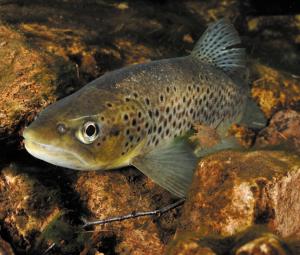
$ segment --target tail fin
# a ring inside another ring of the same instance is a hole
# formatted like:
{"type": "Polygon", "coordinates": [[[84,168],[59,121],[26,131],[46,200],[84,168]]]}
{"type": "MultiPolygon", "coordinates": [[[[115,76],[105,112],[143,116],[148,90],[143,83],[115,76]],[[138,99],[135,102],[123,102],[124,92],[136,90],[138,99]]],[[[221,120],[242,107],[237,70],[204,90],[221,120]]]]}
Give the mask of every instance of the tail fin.
{"type": "Polygon", "coordinates": [[[191,54],[194,57],[200,60],[200,61],[207,62],[223,70],[227,74],[232,77],[237,76],[240,78],[246,76],[245,53],[245,49],[238,47],[241,42],[237,31],[229,21],[225,19],[222,19],[210,25],[196,44],[191,54]]]}

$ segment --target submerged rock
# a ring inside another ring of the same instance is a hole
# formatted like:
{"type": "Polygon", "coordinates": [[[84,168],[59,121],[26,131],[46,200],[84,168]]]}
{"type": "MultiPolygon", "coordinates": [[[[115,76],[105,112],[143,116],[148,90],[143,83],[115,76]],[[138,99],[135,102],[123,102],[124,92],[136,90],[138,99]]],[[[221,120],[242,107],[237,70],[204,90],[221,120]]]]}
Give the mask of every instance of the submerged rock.
{"type": "Polygon", "coordinates": [[[272,229],[284,237],[293,234],[300,229],[299,207],[300,201],[298,194],[300,179],[300,160],[298,156],[284,152],[276,151],[263,151],[243,152],[225,151],[214,155],[209,156],[199,162],[187,200],[184,206],[182,215],[177,232],[188,231],[198,232],[204,235],[213,234],[217,234],[221,236],[230,236],[246,229],[256,223],[266,224],[272,229]]]}
{"type": "Polygon", "coordinates": [[[282,239],[265,228],[258,226],[254,226],[240,233],[227,237],[223,237],[218,235],[201,237],[194,232],[185,232],[177,236],[174,241],[171,242],[167,250],[166,255],[183,255],[187,254],[204,255],[220,255],[224,254],[241,255],[294,255],[296,250],[299,246],[298,244],[290,242],[289,240],[282,239]]]}
{"type": "Polygon", "coordinates": [[[11,246],[8,242],[4,241],[0,236],[0,254],[3,255],[13,255],[15,254],[11,246]]]}
{"type": "Polygon", "coordinates": [[[257,101],[260,107],[268,119],[269,118],[280,109],[290,108],[295,110],[299,110],[300,92],[300,80],[299,76],[296,76],[271,67],[263,64],[261,64],[256,61],[251,66],[251,72],[253,81],[251,90],[253,98],[257,101]]]}
{"type": "MultiPolygon", "coordinates": [[[[92,216],[88,220],[97,219],[103,219],[127,214],[136,211],[151,211],[167,205],[174,201],[174,197],[137,171],[132,169],[124,171],[90,172],[81,174],[75,185],[75,189],[79,194],[83,204],[90,212],[92,216]]],[[[105,240],[115,240],[115,246],[111,245],[111,249],[118,254],[135,254],[140,255],[145,254],[162,254],[167,241],[171,238],[175,231],[178,213],[175,209],[167,213],[158,219],[151,217],[145,217],[107,224],[99,227],[95,230],[99,230],[100,239],[103,243],[105,240]]],[[[104,252],[100,246],[99,251],[104,252]]]]}
{"type": "Polygon", "coordinates": [[[66,91],[70,92],[70,87],[74,86],[73,78],[75,73],[72,69],[72,65],[68,64],[61,59],[45,52],[40,49],[33,48],[28,45],[24,36],[17,30],[9,26],[0,23],[0,71],[1,75],[0,84],[0,91],[1,95],[0,106],[0,141],[4,140],[9,143],[13,143],[12,135],[17,135],[17,133],[28,121],[32,120],[36,113],[49,104],[55,101],[58,97],[66,94],[66,91]],[[69,88],[65,87],[61,88],[61,84],[70,84],[69,88]]]}
{"type": "Polygon", "coordinates": [[[0,181],[0,220],[2,223],[2,227],[5,228],[10,237],[13,241],[16,248],[20,251],[25,251],[34,250],[40,241],[41,233],[47,228],[49,224],[63,213],[58,202],[58,190],[51,190],[42,185],[40,181],[26,173],[22,173],[22,169],[14,165],[11,165],[1,170],[0,181]]]}
{"type": "Polygon", "coordinates": [[[270,121],[269,125],[264,129],[260,131],[256,140],[255,147],[279,147],[284,148],[290,151],[298,152],[300,155],[300,113],[292,110],[285,110],[277,112],[270,121]]]}

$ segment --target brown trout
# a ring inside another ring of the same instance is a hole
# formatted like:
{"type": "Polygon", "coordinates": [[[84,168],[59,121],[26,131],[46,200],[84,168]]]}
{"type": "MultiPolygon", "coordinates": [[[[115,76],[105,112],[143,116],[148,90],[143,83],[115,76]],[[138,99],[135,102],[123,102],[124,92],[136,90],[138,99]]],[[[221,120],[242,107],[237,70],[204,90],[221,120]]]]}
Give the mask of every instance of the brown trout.
{"type": "Polygon", "coordinates": [[[73,169],[84,170],[104,170],[133,165],[154,181],[174,194],[181,197],[185,195],[191,182],[196,160],[193,150],[187,138],[195,123],[200,123],[215,129],[224,140],[217,147],[203,151],[202,155],[215,150],[235,147],[234,143],[226,142],[225,132],[232,123],[241,121],[245,111],[248,100],[248,90],[246,82],[241,79],[246,70],[244,49],[239,47],[241,41],[236,30],[228,21],[223,19],[210,25],[197,43],[190,55],[182,57],[160,60],[131,66],[107,73],[82,88],[73,94],[47,107],[30,126],[24,129],[25,147],[29,153],[38,158],[56,165],[73,169]]]}

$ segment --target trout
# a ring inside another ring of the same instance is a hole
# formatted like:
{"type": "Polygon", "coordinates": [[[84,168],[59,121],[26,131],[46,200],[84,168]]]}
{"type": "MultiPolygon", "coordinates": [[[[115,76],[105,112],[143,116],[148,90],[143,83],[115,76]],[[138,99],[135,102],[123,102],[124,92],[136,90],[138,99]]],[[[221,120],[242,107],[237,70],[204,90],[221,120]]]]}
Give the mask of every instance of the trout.
{"type": "Polygon", "coordinates": [[[203,149],[202,155],[221,149],[236,147],[235,143],[227,140],[225,133],[231,124],[241,122],[245,116],[253,122],[251,116],[246,114],[248,107],[252,115],[258,111],[249,101],[249,89],[247,83],[243,78],[246,71],[245,60],[245,50],[239,46],[241,42],[237,32],[229,21],[222,19],[210,25],[196,44],[191,54],[187,56],[153,61],[148,63],[129,66],[110,72],[91,82],[76,92],[47,107],[23,132],[24,141],[26,150],[35,157],[55,165],[72,169],[83,170],[105,170],[118,168],[130,165],[134,166],[158,184],[179,197],[184,197],[190,185],[197,160],[191,143],[188,138],[193,129],[193,125],[197,123],[208,126],[216,131],[221,136],[221,142],[213,148],[207,150],[203,149]]]}

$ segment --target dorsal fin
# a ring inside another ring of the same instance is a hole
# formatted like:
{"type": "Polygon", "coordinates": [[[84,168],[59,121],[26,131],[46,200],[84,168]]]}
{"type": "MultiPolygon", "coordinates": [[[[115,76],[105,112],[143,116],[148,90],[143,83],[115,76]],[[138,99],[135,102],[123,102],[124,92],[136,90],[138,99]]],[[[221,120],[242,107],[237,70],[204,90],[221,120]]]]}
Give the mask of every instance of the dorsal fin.
{"type": "Polygon", "coordinates": [[[232,24],[226,19],[222,19],[214,23],[210,24],[202,36],[196,44],[191,54],[194,57],[204,62],[207,62],[223,70],[227,74],[232,77],[237,74],[240,77],[244,76],[246,71],[245,60],[245,52],[244,48],[238,47],[241,42],[238,33],[232,24]]]}

